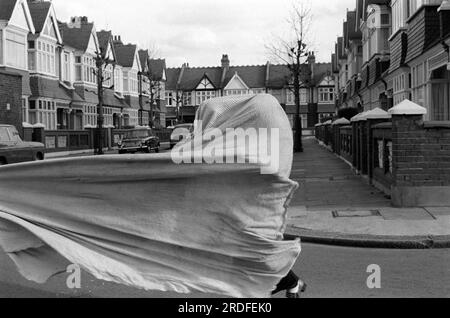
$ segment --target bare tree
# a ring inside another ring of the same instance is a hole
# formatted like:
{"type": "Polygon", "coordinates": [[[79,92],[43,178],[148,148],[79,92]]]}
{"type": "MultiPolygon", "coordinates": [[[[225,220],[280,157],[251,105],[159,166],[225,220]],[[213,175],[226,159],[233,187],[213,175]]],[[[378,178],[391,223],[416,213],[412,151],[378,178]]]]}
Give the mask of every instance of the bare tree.
{"type": "Polygon", "coordinates": [[[107,67],[113,63],[109,55],[105,55],[107,53],[102,49],[95,51],[95,59],[96,69],[92,71],[96,77],[97,81],[97,86],[98,106],[97,127],[96,131],[97,149],[94,150],[97,155],[104,155],[103,149],[104,139],[103,129],[104,121],[104,112],[103,108],[104,102],[103,96],[104,90],[104,85],[105,81],[109,81],[111,78],[105,78],[105,72],[107,67]]]}
{"type": "Polygon", "coordinates": [[[176,92],[175,100],[177,113],[177,123],[184,123],[184,116],[183,111],[185,100],[185,92],[177,89],[176,92]]]}
{"type": "MultiPolygon", "coordinates": [[[[157,74],[155,70],[153,70],[149,66],[148,71],[145,75],[149,82],[149,90],[148,95],[149,93],[150,115],[150,126],[155,129],[155,122],[156,118],[155,113],[155,108],[157,105],[157,99],[159,98],[162,91],[162,85],[161,81],[160,74],[157,74]]],[[[158,54],[159,50],[156,45],[152,45],[150,49],[148,49],[148,57],[149,61],[156,58],[157,54],[158,54]]]]}
{"type": "Polygon", "coordinates": [[[295,136],[294,147],[294,152],[303,152],[302,133],[302,124],[300,114],[301,110],[300,105],[301,101],[300,96],[300,90],[304,80],[307,71],[304,66],[308,61],[308,51],[310,44],[309,38],[312,22],[312,15],[309,3],[301,1],[292,5],[291,13],[289,17],[286,21],[290,32],[284,36],[274,36],[274,40],[271,44],[265,45],[271,59],[278,63],[287,65],[290,72],[289,76],[286,80],[286,84],[293,92],[295,98],[296,112],[294,123],[295,136]]]}

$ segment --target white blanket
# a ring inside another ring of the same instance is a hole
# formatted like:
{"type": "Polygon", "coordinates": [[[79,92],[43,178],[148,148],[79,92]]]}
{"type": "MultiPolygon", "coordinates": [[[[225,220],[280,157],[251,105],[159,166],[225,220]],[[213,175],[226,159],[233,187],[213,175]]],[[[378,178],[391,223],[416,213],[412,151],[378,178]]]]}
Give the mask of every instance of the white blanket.
{"type": "MultiPolygon", "coordinates": [[[[276,128],[280,131],[279,169],[269,174],[261,174],[267,158],[251,160],[248,147],[234,150],[236,159],[244,157],[252,163],[206,164],[174,163],[172,154],[109,156],[67,159],[0,167],[0,245],[13,260],[24,277],[40,283],[63,271],[71,264],[76,264],[99,279],[144,289],[188,293],[194,291],[237,297],[268,297],[275,286],[292,268],[300,253],[300,241],[282,241],[286,225],[288,204],[298,185],[289,179],[292,162],[292,132],[287,118],[278,102],[269,94],[235,99],[216,99],[203,104],[198,111],[194,137],[175,149],[186,154],[186,145],[193,144],[199,132],[204,133],[213,127],[222,130],[239,127],[276,128]]],[[[202,141],[201,149],[210,149],[220,138],[213,141],[202,141]]],[[[198,156],[198,148],[192,151],[192,157],[198,156]]]]}

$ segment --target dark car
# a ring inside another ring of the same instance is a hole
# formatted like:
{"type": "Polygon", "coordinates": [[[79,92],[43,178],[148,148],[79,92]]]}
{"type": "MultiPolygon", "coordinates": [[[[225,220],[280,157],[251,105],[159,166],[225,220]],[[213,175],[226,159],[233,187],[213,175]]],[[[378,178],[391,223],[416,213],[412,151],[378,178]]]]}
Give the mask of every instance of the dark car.
{"type": "Polygon", "coordinates": [[[186,139],[191,135],[194,129],[194,125],[192,124],[182,124],[175,126],[171,135],[170,142],[170,149],[174,148],[177,144],[186,139]]]}
{"type": "Polygon", "coordinates": [[[0,165],[12,164],[31,161],[44,160],[45,152],[45,147],[42,143],[30,142],[23,142],[17,130],[14,126],[8,125],[0,125],[0,165]]]}
{"type": "Polygon", "coordinates": [[[149,153],[154,150],[157,154],[160,150],[160,139],[154,135],[152,129],[137,129],[135,130],[131,130],[125,133],[125,134],[118,144],[119,148],[119,154],[142,152],[149,153]]]}

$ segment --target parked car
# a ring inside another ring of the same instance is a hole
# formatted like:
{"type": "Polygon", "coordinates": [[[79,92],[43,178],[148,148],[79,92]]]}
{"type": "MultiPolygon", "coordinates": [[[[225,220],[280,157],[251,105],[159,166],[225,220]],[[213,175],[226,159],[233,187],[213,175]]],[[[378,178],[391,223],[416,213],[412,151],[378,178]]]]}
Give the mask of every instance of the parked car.
{"type": "Polygon", "coordinates": [[[176,126],[175,126],[171,135],[170,142],[170,147],[172,150],[175,146],[175,145],[184,140],[192,134],[194,128],[194,124],[181,124],[176,126]]]}
{"type": "Polygon", "coordinates": [[[40,143],[32,142],[24,142],[21,138],[17,130],[14,126],[8,125],[0,125],[0,166],[2,165],[26,162],[33,161],[44,160],[45,154],[45,148],[44,144],[40,143]]]}
{"type": "Polygon", "coordinates": [[[119,154],[142,152],[149,153],[154,150],[157,154],[160,150],[160,139],[154,135],[152,129],[141,129],[129,130],[118,143],[119,149],[119,154]]]}

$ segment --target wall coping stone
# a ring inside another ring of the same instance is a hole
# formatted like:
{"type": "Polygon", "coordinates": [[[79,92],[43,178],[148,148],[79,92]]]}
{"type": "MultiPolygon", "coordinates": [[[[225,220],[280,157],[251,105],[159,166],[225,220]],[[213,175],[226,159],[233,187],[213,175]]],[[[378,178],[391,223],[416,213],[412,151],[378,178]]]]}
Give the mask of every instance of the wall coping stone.
{"type": "Polygon", "coordinates": [[[426,121],[428,122],[424,122],[423,126],[425,129],[442,128],[446,129],[450,129],[450,121],[426,121]]]}
{"type": "Polygon", "coordinates": [[[376,108],[367,112],[363,117],[368,120],[371,119],[389,119],[392,117],[389,113],[385,111],[380,108],[376,108]]]}
{"type": "Polygon", "coordinates": [[[427,109],[407,99],[406,99],[400,103],[389,110],[389,114],[394,115],[426,115],[427,113],[427,109]]]}
{"type": "Polygon", "coordinates": [[[345,118],[341,118],[337,120],[332,123],[332,125],[347,125],[351,123],[350,121],[345,118]]]}
{"type": "Polygon", "coordinates": [[[367,114],[367,110],[366,112],[361,113],[353,117],[351,120],[352,124],[354,122],[366,121],[367,119],[363,117],[367,114]]]}
{"type": "Polygon", "coordinates": [[[373,126],[372,127],[372,128],[387,129],[391,129],[392,127],[392,123],[390,122],[387,122],[383,123],[377,124],[373,126]]]}

